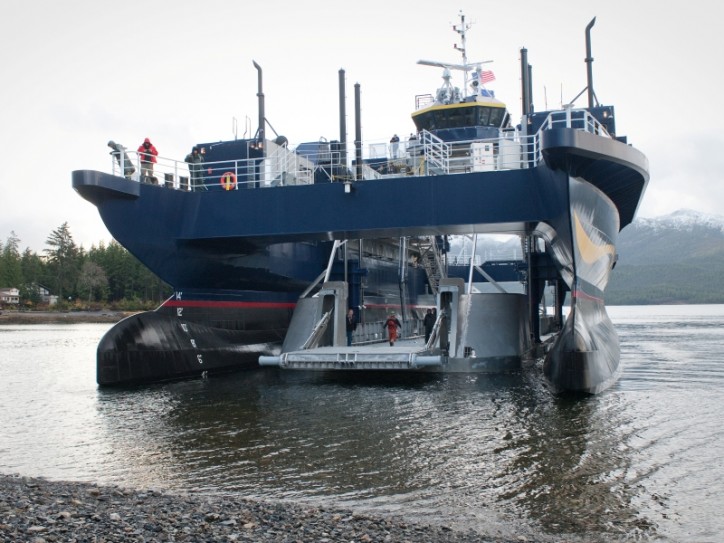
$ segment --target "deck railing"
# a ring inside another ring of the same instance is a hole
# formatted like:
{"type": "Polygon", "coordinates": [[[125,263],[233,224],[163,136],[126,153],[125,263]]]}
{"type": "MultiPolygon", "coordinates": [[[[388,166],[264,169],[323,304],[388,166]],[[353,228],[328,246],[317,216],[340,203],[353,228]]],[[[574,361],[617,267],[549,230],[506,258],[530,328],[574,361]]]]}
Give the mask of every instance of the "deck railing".
{"type": "MultiPolygon", "coordinates": [[[[531,168],[542,159],[541,146],[542,131],[562,127],[574,128],[604,137],[610,137],[604,126],[585,109],[575,110],[567,108],[550,114],[535,134],[525,136],[516,129],[502,130],[499,137],[466,141],[445,142],[425,130],[415,138],[400,142],[395,149],[385,142],[368,142],[363,144],[363,158],[370,161],[360,168],[362,179],[398,178],[414,175],[422,176],[531,168]]],[[[280,146],[267,141],[266,157],[250,159],[202,163],[196,166],[174,159],[158,156],[151,176],[143,176],[139,153],[126,150],[119,159],[112,158],[112,171],[114,175],[127,177],[136,181],[156,184],[179,190],[205,190],[210,187],[234,190],[306,184],[313,184],[320,174],[328,180],[346,182],[356,180],[357,168],[352,164],[343,165],[346,157],[354,157],[355,153],[351,143],[345,151],[330,151],[324,163],[314,162],[296,152],[293,146],[280,146]]]]}

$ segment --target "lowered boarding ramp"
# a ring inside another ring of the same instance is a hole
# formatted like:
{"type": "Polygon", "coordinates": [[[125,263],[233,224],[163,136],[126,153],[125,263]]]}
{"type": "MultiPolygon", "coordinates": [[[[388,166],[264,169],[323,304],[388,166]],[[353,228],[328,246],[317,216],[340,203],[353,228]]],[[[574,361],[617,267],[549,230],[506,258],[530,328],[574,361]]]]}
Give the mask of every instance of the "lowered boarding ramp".
{"type": "Polygon", "coordinates": [[[441,279],[437,296],[437,317],[433,331],[426,344],[422,338],[409,338],[399,341],[393,348],[383,339],[373,344],[346,346],[345,321],[347,306],[347,284],[343,282],[326,282],[315,296],[299,298],[280,356],[260,356],[260,366],[277,366],[284,369],[315,370],[496,372],[519,369],[523,359],[533,354],[527,308],[526,296],[522,294],[502,292],[491,293],[467,292],[463,279],[441,279]]]}

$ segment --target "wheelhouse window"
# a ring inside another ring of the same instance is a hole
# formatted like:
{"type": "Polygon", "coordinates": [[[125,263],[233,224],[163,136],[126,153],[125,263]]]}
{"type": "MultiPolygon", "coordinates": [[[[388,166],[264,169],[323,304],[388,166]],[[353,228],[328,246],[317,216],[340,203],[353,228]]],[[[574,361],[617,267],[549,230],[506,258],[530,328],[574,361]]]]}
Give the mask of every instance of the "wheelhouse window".
{"type": "Polygon", "coordinates": [[[468,106],[464,107],[455,107],[433,110],[415,117],[415,123],[418,130],[431,130],[466,127],[480,126],[501,127],[505,114],[505,109],[503,108],[484,106],[468,106]]]}

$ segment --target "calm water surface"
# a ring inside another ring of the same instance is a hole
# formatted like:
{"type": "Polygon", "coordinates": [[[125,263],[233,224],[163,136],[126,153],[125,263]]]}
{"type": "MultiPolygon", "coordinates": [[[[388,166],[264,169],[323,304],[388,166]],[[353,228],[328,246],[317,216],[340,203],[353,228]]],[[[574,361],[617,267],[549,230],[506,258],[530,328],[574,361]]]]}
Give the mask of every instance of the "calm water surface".
{"type": "Polygon", "coordinates": [[[359,376],[288,373],[268,369],[222,377],[121,390],[98,389],[95,383],[95,347],[110,325],[0,325],[0,472],[171,490],[223,493],[340,506],[479,530],[484,535],[554,541],[566,538],[575,541],[645,540],[715,542],[724,539],[724,463],[719,459],[724,446],[724,305],[698,306],[612,307],[608,309],[621,336],[623,376],[613,388],[598,396],[575,400],[553,397],[542,383],[540,369],[536,364],[510,375],[359,376]]]}

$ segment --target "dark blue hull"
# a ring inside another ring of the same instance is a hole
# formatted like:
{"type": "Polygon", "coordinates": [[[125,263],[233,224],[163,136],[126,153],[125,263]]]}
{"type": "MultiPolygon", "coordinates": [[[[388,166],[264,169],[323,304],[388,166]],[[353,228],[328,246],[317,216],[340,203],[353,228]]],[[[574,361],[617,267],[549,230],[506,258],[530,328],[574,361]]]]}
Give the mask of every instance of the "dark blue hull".
{"type": "Polygon", "coordinates": [[[508,109],[486,85],[495,80],[492,72],[467,62],[465,39],[467,26],[463,12],[453,29],[462,40],[462,65],[420,60],[419,64],[443,68],[443,85],[433,94],[418,95],[412,118],[417,131],[404,142],[395,134],[389,144],[362,143],[359,85],[355,86],[355,142],[347,143],[344,70],[340,70],[340,141],[321,139],[291,147],[284,136],[268,137],[261,67],[257,62],[259,122],[254,138],[197,144],[183,162],[158,157],[153,176],[132,177],[146,155],[126,153],[122,146],[110,141],[117,176],[86,170],[73,172],[73,188],[96,206],[113,237],[176,291],[174,297],[157,310],[122,321],[105,336],[98,351],[98,380],[101,385],[153,381],[256,366],[259,355],[265,365],[281,364],[290,357],[301,364],[316,363],[315,347],[333,347],[322,362],[339,363],[337,348],[350,343],[347,315],[351,310],[366,330],[356,343],[379,341],[385,315],[398,314],[406,337],[421,333],[422,317],[430,307],[439,310],[422,352],[383,360],[371,353],[360,357],[363,368],[381,368],[386,362],[469,371],[501,358],[512,363],[547,352],[544,369],[549,382],[559,391],[597,393],[611,384],[618,373],[618,339],[605,309],[604,290],[616,261],[616,236],[634,217],[649,178],[647,159],[617,134],[614,107],[599,104],[593,88],[590,32],[595,19],[586,27],[588,107],[578,108],[572,103],[555,111],[534,111],[528,50],[521,48],[522,118],[514,127],[508,109]],[[486,233],[518,235],[521,242],[521,260],[480,264],[475,258],[458,267],[450,263],[448,236],[463,235],[474,239],[486,233]],[[545,291],[554,289],[554,315],[546,315],[545,291]],[[451,70],[463,71],[463,88],[454,85],[451,70]],[[569,319],[563,318],[564,299],[571,297],[569,319]],[[508,291],[499,283],[512,282],[508,291]]]}
{"type": "Polygon", "coordinates": [[[331,281],[348,281],[351,307],[366,307],[372,321],[391,309],[414,320],[436,302],[424,272],[398,255],[400,238],[482,233],[508,233],[545,239],[546,252],[530,254],[525,272],[529,298],[529,317],[535,341],[541,339],[537,321],[544,284],[556,283],[559,293],[572,292],[572,315],[549,354],[545,372],[557,388],[594,393],[616,373],[618,340],[605,314],[602,294],[614,261],[616,233],[632,220],[648,179],[647,162],[641,153],[621,142],[572,129],[548,130],[542,140],[542,161],[525,168],[440,175],[410,175],[345,183],[333,182],[288,186],[268,186],[245,190],[192,192],[145,184],[94,171],[74,171],[73,186],[84,198],[95,204],[112,235],[152,271],[175,288],[177,296],[152,313],[131,318],[111,330],[98,348],[98,382],[105,385],[179,378],[209,372],[256,367],[257,356],[278,353],[298,297],[330,263],[332,240],[353,240],[331,258],[331,281]],[[597,245],[602,256],[589,262],[590,244],[597,245]],[[571,364],[590,367],[571,370],[571,364]]]}

